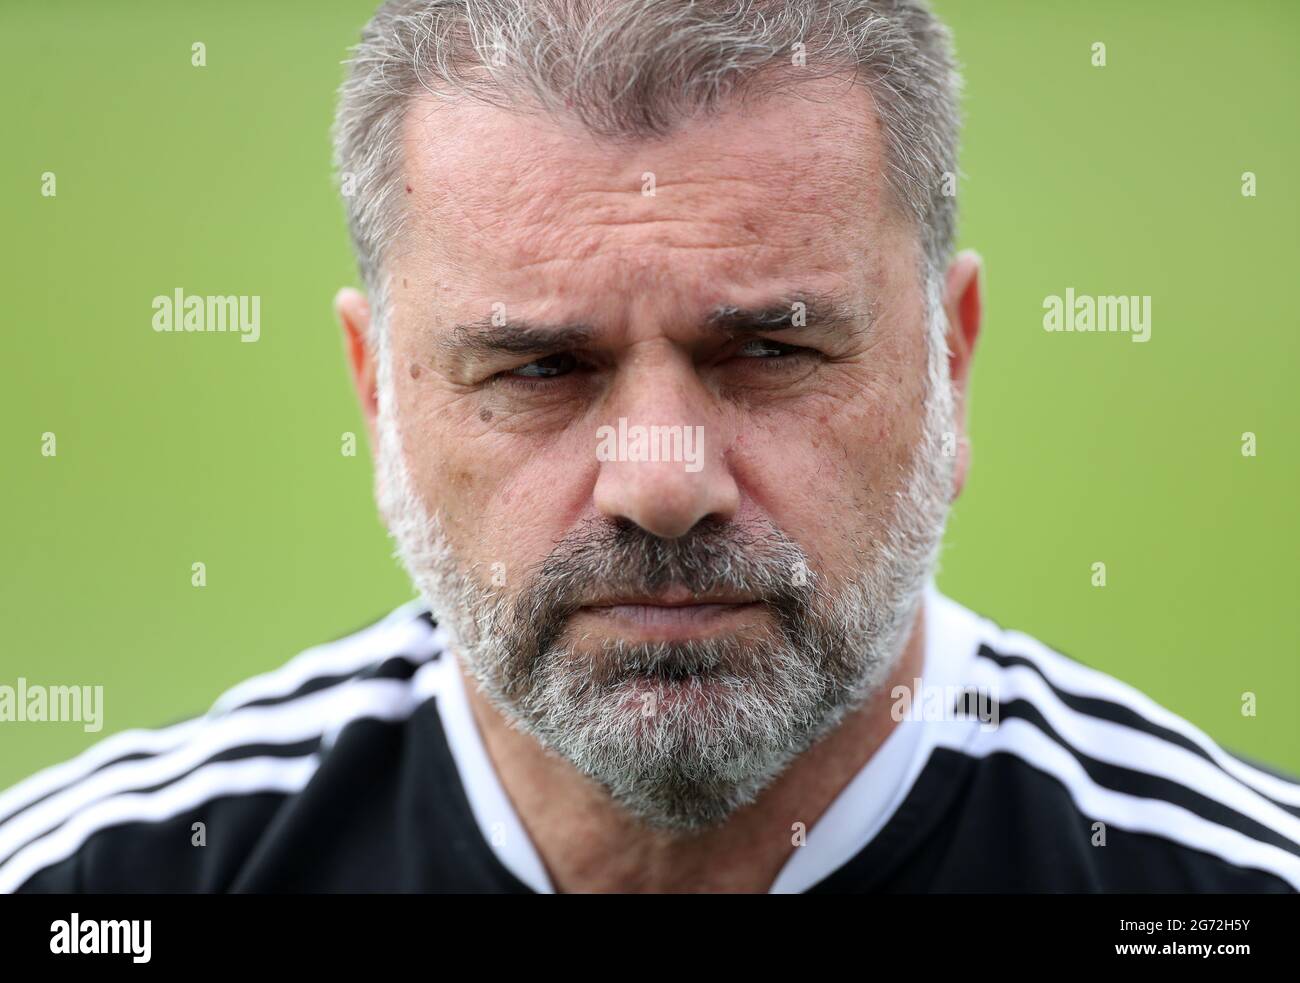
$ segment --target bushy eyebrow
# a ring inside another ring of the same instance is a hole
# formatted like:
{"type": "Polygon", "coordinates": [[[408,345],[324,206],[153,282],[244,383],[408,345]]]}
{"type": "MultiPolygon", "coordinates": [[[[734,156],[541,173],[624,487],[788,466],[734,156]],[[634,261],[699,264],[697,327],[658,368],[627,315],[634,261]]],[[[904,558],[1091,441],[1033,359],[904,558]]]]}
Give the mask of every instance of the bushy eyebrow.
{"type": "MultiPolygon", "coordinates": [[[[514,357],[539,357],[591,346],[599,334],[595,326],[578,322],[547,323],[524,319],[487,317],[455,325],[438,343],[445,354],[461,360],[507,355],[514,357]]],[[[870,317],[832,296],[817,293],[799,292],[753,307],[722,305],[709,312],[703,320],[705,327],[728,339],[812,326],[822,330],[840,328],[859,330],[868,326],[870,317]]]]}
{"type": "Polygon", "coordinates": [[[500,355],[537,357],[589,346],[597,334],[593,326],[577,323],[547,324],[517,319],[497,320],[491,317],[479,320],[458,324],[438,343],[445,353],[457,359],[485,358],[500,355]]]}
{"type": "Polygon", "coordinates": [[[835,297],[824,294],[800,292],[774,302],[751,308],[726,305],[715,309],[708,319],[709,326],[731,337],[735,337],[808,327],[815,327],[822,330],[840,328],[851,330],[865,328],[869,323],[869,317],[835,297]]]}

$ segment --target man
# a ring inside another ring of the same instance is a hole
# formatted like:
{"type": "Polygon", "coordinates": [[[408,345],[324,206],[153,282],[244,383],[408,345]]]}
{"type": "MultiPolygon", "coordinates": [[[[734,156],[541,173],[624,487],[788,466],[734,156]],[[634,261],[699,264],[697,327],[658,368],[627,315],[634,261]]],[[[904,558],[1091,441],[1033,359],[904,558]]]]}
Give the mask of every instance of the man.
{"type": "Polygon", "coordinates": [[[366,29],[342,95],[335,137],[348,214],[367,294],[342,290],[336,304],[376,457],[379,506],[424,602],[231,690],[206,717],[157,732],[121,734],[0,797],[0,888],[7,890],[362,891],[1288,891],[1300,888],[1300,786],[1237,759],[1138,692],[965,610],[930,585],[948,508],[967,476],[966,398],[981,315],[978,258],[952,255],[958,85],[946,32],[920,0],[686,1],[404,0],[384,5],[366,29]]]}

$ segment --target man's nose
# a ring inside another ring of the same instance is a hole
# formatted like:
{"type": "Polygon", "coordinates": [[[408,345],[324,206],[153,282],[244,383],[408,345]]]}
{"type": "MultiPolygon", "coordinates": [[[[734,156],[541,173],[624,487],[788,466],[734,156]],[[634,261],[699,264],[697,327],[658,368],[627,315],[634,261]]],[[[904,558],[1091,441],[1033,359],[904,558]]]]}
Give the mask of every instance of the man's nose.
{"type": "Polygon", "coordinates": [[[707,395],[696,385],[662,378],[641,382],[636,393],[611,403],[616,416],[604,419],[597,451],[601,464],[593,494],[595,507],[606,517],[631,521],[656,537],[671,539],[683,536],[703,519],[731,520],[739,506],[739,490],[724,457],[721,428],[707,408],[707,395]]]}

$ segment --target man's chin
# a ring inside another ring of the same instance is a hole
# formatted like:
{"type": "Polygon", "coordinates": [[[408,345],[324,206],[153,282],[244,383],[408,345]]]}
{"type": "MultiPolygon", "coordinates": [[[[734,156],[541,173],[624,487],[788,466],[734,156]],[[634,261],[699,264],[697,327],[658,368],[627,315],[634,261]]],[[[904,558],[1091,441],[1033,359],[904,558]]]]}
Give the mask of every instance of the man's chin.
{"type": "Polygon", "coordinates": [[[707,764],[716,769],[727,759],[748,756],[758,739],[785,741],[789,734],[774,735],[772,726],[773,702],[759,693],[752,682],[719,673],[705,673],[671,678],[655,675],[639,675],[623,680],[606,690],[590,709],[588,717],[593,725],[588,732],[598,740],[621,742],[629,759],[676,761],[689,768],[707,764]]]}
{"type": "Polygon", "coordinates": [[[551,669],[561,675],[609,690],[618,685],[626,685],[638,694],[657,693],[662,696],[684,695],[693,689],[711,692],[753,684],[771,685],[762,677],[771,673],[776,651],[790,648],[767,605],[748,605],[744,614],[727,613],[703,625],[695,624],[659,626],[644,631],[628,630],[620,622],[603,622],[603,616],[594,616],[598,629],[580,615],[566,619],[561,630],[546,646],[538,661],[551,663],[551,669]]]}
{"type": "Polygon", "coordinates": [[[613,801],[643,824],[666,831],[697,832],[725,823],[738,809],[751,802],[770,784],[793,757],[789,748],[763,748],[740,733],[724,733],[698,724],[699,707],[677,703],[675,711],[663,711],[656,719],[638,719],[625,731],[568,755],[577,768],[604,788],[613,801]]]}
{"type": "Polygon", "coordinates": [[[531,721],[533,734],[607,791],[613,800],[642,822],[664,830],[692,831],[723,823],[734,811],[755,798],[806,745],[805,736],[791,729],[791,707],[756,683],[718,672],[667,678],[656,674],[628,676],[610,686],[569,692],[558,702],[554,690],[545,702],[549,709],[564,708],[531,721]]]}

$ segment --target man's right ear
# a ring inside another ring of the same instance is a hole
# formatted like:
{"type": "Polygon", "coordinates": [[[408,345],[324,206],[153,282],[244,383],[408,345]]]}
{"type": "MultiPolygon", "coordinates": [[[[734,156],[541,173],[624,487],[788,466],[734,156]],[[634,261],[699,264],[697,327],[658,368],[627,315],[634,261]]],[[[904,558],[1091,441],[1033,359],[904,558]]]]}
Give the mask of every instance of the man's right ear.
{"type": "Polygon", "coordinates": [[[377,447],[377,353],[372,350],[370,343],[371,312],[365,296],[353,288],[343,288],[337,294],[334,301],[335,310],[344,334],[344,341],[353,383],[367,424],[372,449],[377,447]]]}

